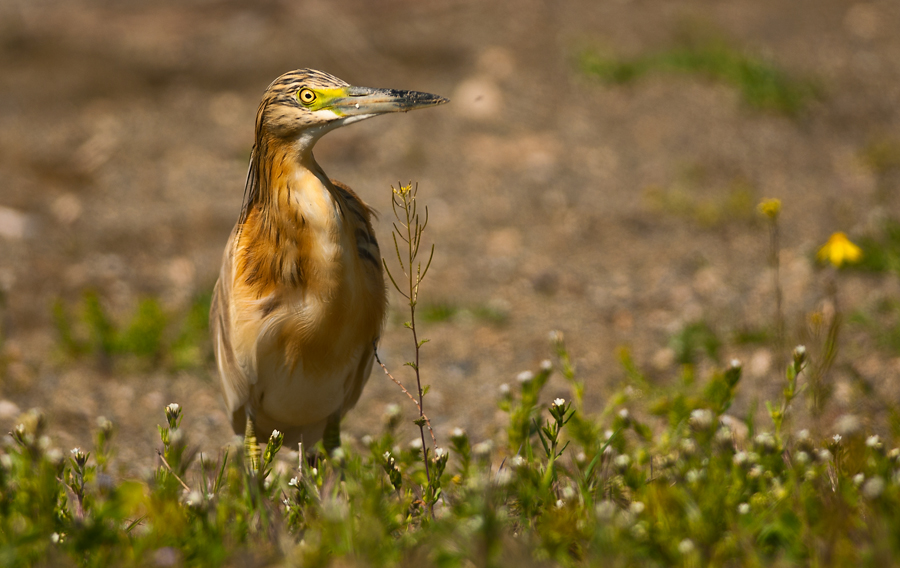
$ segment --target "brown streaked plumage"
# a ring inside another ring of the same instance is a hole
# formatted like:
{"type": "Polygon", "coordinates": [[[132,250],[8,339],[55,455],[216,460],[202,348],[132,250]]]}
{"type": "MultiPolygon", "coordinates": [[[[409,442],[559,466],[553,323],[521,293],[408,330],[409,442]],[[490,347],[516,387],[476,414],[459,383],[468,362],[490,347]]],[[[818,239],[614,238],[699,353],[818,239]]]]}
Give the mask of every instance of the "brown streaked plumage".
{"type": "Polygon", "coordinates": [[[381,332],[386,304],[385,287],[377,242],[372,227],[373,211],[348,187],[328,177],[314,159],[312,149],[318,138],[332,129],[384,113],[403,111],[445,103],[448,99],[424,93],[354,87],[326,73],[305,68],[282,75],[269,86],[261,102],[256,118],[256,134],[245,190],[244,205],[227,244],[211,307],[210,324],[223,393],[235,433],[243,434],[249,417],[260,440],[266,440],[274,428],[285,433],[285,444],[311,446],[325,436],[326,450],[337,446],[340,417],[356,404],[373,365],[373,345],[381,332]]]}

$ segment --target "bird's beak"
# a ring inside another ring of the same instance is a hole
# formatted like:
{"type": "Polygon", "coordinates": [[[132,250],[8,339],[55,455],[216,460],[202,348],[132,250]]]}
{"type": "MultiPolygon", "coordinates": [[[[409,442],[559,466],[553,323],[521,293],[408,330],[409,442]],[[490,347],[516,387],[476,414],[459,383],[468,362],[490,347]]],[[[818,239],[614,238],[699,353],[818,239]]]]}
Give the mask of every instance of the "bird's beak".
{"type": "Polygon", "coordinates": [[[439,105],[449,102],[449,99],[436,95],[422,92],[386,89],[377,89],[351,86],[346,88],[344,95],[333,99],[328,106],[334,112],[340,116],[365,118],[380,114],[396,112],[406,112],[415,109],[439,105]]]}

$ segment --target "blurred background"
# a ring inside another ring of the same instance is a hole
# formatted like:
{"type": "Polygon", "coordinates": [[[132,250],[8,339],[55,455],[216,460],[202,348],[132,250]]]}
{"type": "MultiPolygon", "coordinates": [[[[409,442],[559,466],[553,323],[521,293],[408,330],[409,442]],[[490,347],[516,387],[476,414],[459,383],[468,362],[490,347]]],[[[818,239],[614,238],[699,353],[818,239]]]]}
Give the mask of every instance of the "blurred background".
{"type": "MultiPolygon", "coordinates": [[[[834,0],[618,0],[417,2],[404,0],[215,1],[3,0],[0,11],[0,431],[9,431],[21,411],[40,406],[50,420],[53,443],[63,448],[88,445],[100,415],[119,426],[119,459],[129,467],[150,466],[165,403],[181,403],[192,441],[211,452],[232,438],[214,375],[205,319],[223,248],[240,208],[257,104],[268,83],[284,72],[301,67],[321,68],[355,85],[428,91],[452,98],[450,106],[380,118],[331,133],[315,147],[321,165],[382,213],[376,230],[385,255],[391,253],[391,184],[415,182],[431,217],[425,237],[436,243],[435,260],[421,291],[420,323],[430,342],[422,348],[427,410],[441,438],[451,427],[466,427],[476,441],[500,430],[506,418],[496,409],[501,386],[553,356],[547,333],[561,330],[586,387],[587,411],[600,411],[625,375],[620,360],[627,352],[655,386],[678,381],[685,363],[704,373],[737,357],[745,366],[745,382],[733,411],[738,416],[781,389],[783,349],[804,342],[819,359],[828,403],[819,420],[854,414],[884,430],[892,423],[900,364],[900,2],[834,0]],[[838,271],[815,262],[815,252],[834,231],[845,231],[866,253],[858,269],[838,271]],[[779,343],[769,224],[756,208],[763,198],[781,198],[779,258],[785,340],[779,343]],[[828,362],[827,336],[837,315],[842,319],[835,358],[828,362]]],[[[416,408],[376,369],[357,409],[344,421],[347,440],[379,429],[386,403],[397,403],[411,419],[416,408]]],[[[383,360],[409,387],[412,346],[400,297],[395,294],[382,347],[383,360]]],[[[553,378],[546,395],[570,397],[566,382],[553,378]]]]}

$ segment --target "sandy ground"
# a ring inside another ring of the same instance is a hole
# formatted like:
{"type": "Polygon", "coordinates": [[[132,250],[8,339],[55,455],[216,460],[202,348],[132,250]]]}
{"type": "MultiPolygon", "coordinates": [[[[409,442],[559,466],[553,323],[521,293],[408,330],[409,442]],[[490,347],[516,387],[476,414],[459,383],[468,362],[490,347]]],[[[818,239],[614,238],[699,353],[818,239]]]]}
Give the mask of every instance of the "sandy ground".
{"type": "MultiPolygon", "coordinates": [[[[772,345],[731,342],[735,330],[772,326],[772,276],[767,267],[767,233],[751,207],[764,196],[783,199],[781,270],[789,343],[813,342],[809,314],[827,309],[827,272],[814,266],[811,253],[835,230],[864,235],[885,216],[900,214],[900,182],[881,179],[859,156],[871,141],[900,134],[900,4],[891,0],[857,3],[841,0],[616,1],[516,2],[311,1],[246,3],[209,0],[187,2],[9,1],[0,4],[0,312],[0,429],[12,428],[19,411],[38,405],[50,417],[53,443],[63,448],[88,445],[97,415],[107,416],[120,427],[119,455],[128,467],[149,466],[164,404],[182,403],[193,440],[212,452],[231,437],[211,366],[182,372],[115,365],[106,369],[90,357],[76,360],[63,356],[50,308],[56,298],[74,305],[88,287],[98,290],[111,314],[125,319],[142,296],[157,296],[170,314],[178,314],[214,283],[225,241],[239,211],[257,101],[271,79],[299,66],[321,68],[357,85],[425,90],[452,98],[450,106],[373,120],[328,134],[315,153],[328,174],[347,183],[382,213],[376,233],[383,244],[390,240],[390,185],[414,179],[432,216],[427,235],[438,244],[422,303],[445,303],[465,311],[448,321],[424,324],[423,373],[432,389],[426,403],[439,437],[458,425],[480,439],[502,427],[497,388],[549,357],[548,332],[562,329],[587,388],[588,409],[599,410],[624,376],[615,353],[626,345],[653,382],[666,385],[677,375],[668,338],[689,322],[706,321],[725,342],[720,358],[744,360],[747,378],[735,411],[780,390],[772,345]],[[603,85],[578,70],[578,52],[590,46],[628,57],[670,47],[684,28],[706,28],[800,76],[818,77],[826,95],[797,119],[749,108],[734,88],[697,77],[652,75],[629,86],[603,85]],[[722,203],[738,187],[751,198],[750,214],[698,219],[659,205],[653,195],[686,194],[693,203],[722,203]],[[507,316],[500,324],[477,316],[485,307],[507,316]]],[[[836,392],[829,414],[864,413],[878,426],[882,402],[897,403],[900,354],[877,349],[862,328],[845,326],[839,359],[829,378],[836,392]],[[861,384],[878,396],[863,398],[861,384]]],[[[414,409],[380,372],[374,373],[358,407],[345,421],[345,434],[358,437],[378,429],[385,404],[396,401],[411,417],[414,409]]],[[[840,306],[847,314],[900,294],[897,276],[840,274],[840,306]]],[[[395,295],[382,349],[386,363],[407,382],[411,340],[404,327],[400,298],[395,295]]],[[[558,377],[549,383],[547,397],[569,395],[558,377]]]]}

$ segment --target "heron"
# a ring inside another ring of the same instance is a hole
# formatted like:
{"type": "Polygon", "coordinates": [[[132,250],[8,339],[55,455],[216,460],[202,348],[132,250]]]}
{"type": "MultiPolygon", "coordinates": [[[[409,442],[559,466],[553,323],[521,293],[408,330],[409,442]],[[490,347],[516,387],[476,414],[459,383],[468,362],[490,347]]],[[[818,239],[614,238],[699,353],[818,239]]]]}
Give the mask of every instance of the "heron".
{"type": "Polygon", "coordinates": [[[241,211],[225,247],[221,269],[212,295],[210,327],[222,393],[236,435],[252,431],[263,441],[276,429],[284,435],[284,443],[309,449],[321,439],[328,453],[340,446],[340,420],[356,404],[372,369],[376,346],[382,331],[387,302],[382,262],[373,227],[374,211],[346,185],[327,176],[312,154],[316,142],[329,131],[382,114],[406,111],[448,103],[447,98],[422,92],[353,86],[329,73],[303,68],[279,76],[266,90],[257,111],[255,133],[241,211]]]}

